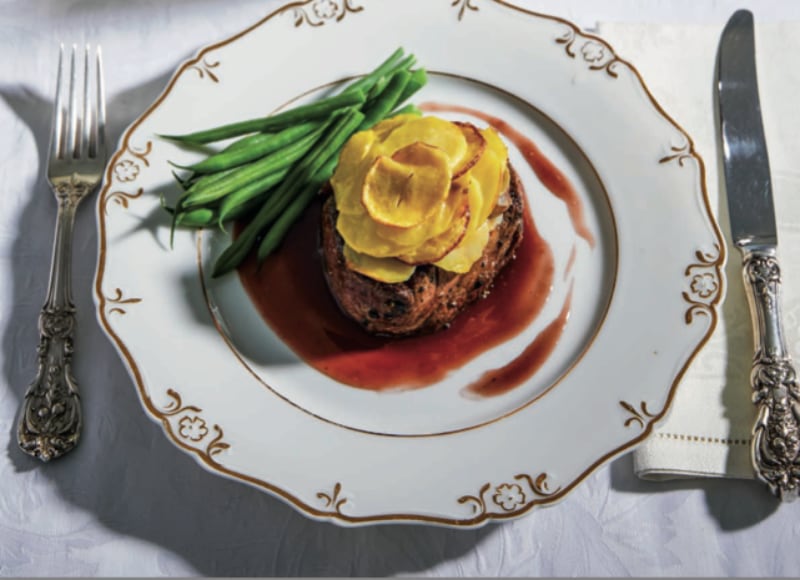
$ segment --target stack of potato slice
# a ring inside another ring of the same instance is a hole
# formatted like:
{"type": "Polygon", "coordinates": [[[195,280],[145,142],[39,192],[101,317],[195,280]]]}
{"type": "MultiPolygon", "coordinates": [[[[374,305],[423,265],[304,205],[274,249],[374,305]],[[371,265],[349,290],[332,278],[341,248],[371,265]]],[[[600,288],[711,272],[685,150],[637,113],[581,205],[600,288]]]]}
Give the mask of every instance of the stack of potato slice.
{"type": "Polygon", "coordinates": [[[453,122],[432,116],[400,115],[377,124],[370,130],[354,134],[342,150],[337,168],[331,180],[338,212],[337,228],[345,243],[344,254],[349,268],[379,281],[393,283],[405,281],[412,275],[417,265],[432,263],[446,270],[458,273],[467,272],[483,252],[491,230],[496,224],[492,216],[499,199],[509,184],[508,153],[504,143],[492,128],[479,129],[468,123],[453,122]]]}

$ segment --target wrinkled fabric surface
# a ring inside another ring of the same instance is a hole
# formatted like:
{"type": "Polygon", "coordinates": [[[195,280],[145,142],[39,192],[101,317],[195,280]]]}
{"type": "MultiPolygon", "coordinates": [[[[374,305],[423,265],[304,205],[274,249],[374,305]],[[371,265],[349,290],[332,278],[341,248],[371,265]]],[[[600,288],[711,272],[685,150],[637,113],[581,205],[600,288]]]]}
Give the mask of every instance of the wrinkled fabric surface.
{"type": "MultiPolygon", "coordinates": [[[[634,452],[635,470],[641,477],[660,479],[676,477],[718,477],[751,478],[750,442],[757,409],[751,402],[750,370],[753,354],[751,323],[742,281],[742,254],[728,241],[726,299],[720,309],[716,331],[682,379],[669,415],[651,438],[634,452]]],[[[800,48],[797,22],[765,22],[758,23],[756,34],[758,76],[765,132],[769,153],[782,271],[782,299],[786,341],[796,361],[800,352],[800,267],[800,231],[797,227],[800,210],[796,164],[800,149],[793,94],[800,85],[796,54],[800,48]]],[[[636,46],[671,47],[663,52],[646,50],[644,57],[634,62],[640,67],[651,90],[660,97],[668,112],[690,133],[696,151],[705,161],[708,198],[726,240],[730,240],[727,205],[723,190],[717,131],[711,115],[714,99],[711,80],[714,76],[720,26],[638,25],[634,28],[608,23],[599,27],[612,43],[617,35],[636,46]],[[655,73],[657,66],[664,66],[683,76],[686,82],[676,83],[668,75],[655,73]]]]}
{"type": "MultiPolygon", "coordinates": [[[[655,483],[637,479],[630,454],[599,469],[557,506],[536,511],[519,520],[475,530],[451,530],[415,525],[347,529],[311,521],[267,494],[207,473],[163,436],[160,426],[146,417],[125,368],[96,322],[92,297],[97,238],[91,201],[78,213],[73,282],[78,315],[74,371],[82,390],[86,421],[81,445],[66,457],[45,466],[19,452],[15,442],[16,409],[35,372],[38,312],[46,291],[55,204],[42,176],[46,159],[57,42],[101,43],[105,55],[110,137],[113,141],[158,95],[179,63],[200,47],[241,30],[281,4],[275,0],[217,2],[211,0],[129,1],[60,0],[0,0],[0,201],[0,482],[0,576],[179,576],[404,575],[447,576],[650,576],[796,576],[800,568],[800,503],[780,506],[755,481],[710,479],[655,483]]],[[[541,1],[519,2],[535,10],[556,13],[589,26],[599,19],[625,21],[598,29],[622,57],[635,64],[658,101],[691,134],[703,135],[705,163],[714,165],[713,110],[695,111],[709,106],[715,44],[702,35],[717,37],[728,14],[744,3],[718,2],[704,9],[691,2],[578,1],[541,1]],[[649,19],[677,21],[682,33],[657,33],[634,22],[649,19]]],[[[787,41],[786,48],[763,66],[772,77],[797,65],[800,43],[787,41]]],[[[775,151],[772,159],[783,167],[777,178],[788,196],[799,186],[788,152],[775,151]]],[[[776,111],[791,113],[797,85],[761,98],[776,111]]],[[[768,118],[786,143],[796,142],[800,129],[795,118],[768,118]]],[[[798,17],[786,1],[757,4],[773,21],[798,17]]],[[[780,34],[797,38],[800,24],[783,23],[780,34]]],[[[800,215],[787,217],[788,231],[796,233],[800,215]]],[[[800,282],[786,290],[800,297],[800,282]]],[[[787,323],[797,328],[795,314],[787,323]]]]}

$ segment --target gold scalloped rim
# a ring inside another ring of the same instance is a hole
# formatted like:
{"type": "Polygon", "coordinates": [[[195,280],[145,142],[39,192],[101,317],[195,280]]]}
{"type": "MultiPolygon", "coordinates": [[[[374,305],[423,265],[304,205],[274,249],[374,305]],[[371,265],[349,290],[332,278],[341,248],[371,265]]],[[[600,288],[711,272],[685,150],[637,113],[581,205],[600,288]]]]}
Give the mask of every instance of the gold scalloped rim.
{"type": "MultiPolygon", "coordinates": [[[[311,517],[351,524],[402,522],[421,522],[458,527],[473,527],[491,521],[499,521],[518,517],[530,511],[534,506],[554,502],[562,498],[598,468],[614,457],[631,450],[651,434],[656,423],[665,416],[674,398],[677,387],[693,360],[709,340],[718,323],[718,306],[724,294],[723,266],[726,258],[726,249],[720,229],[712,211],[706,187],[706,173],[704,161],[695,151],[691,137],[657,102],[638,71],[633,65],[617,56],[609,44],[595,35],[582,33],[576,25],[562,18],[537,12],[513,5],[503,0],[486,0],[522,14],[563,24],[577,37],[597,42],[608,50],[612,57],[601,69],[616,77],[610,67],[625,66],[635,75],[654,109],[686,138],[688,146],[678,157],[679,163],[691,158],[697,162],[699,170],[699,184],[707,219],[718,242],[719,252],[717,259],[707,265],[715,272],[720,285],[717,293],[704,310],[710,319],[708,329],[675,377],[661,411],[648,416],[640,434],[623,445],[608,452],[592,463],[572,481],[551,494],[535,498],[504,514],[486,511],[470,518],[458,519],[437,517],[423,514],[385,514],[357,517],[344,514],[337,507],[334,511],[315,508],[276,486],[265,481],[232,471],[216,461],[212,455],[189,445],[176,436],[162,411],[155,405],[145,390],[143,377],[127,347],[108,322],[106,310],[107,299],[102,290],[107,244],[104,211],[98,211],[99,231],[98,240],[99,252],[95,286],[95,299],[101,324],[120,352],[136,384],[143,405],[150,414],[161,421],[165,431],[174,444],[188,452],[194,453],[208,468],[270,492],[311,517]]],[[[278,15],[310,4],[313,0],[305,0],[284,5],[236,35],[201,49],[195,57],[183,63],[173,75],[165,89],[149,108],[126,130],[121,141],[122,146],[112,157],[106,169],[104,185],[98,197],[98,207],[103,208],[112,187],[114,167],[129,147],[129,138],[143,121],[149,117],[171,91],[177,81],[187,69],[198,66],[209,52],[236,41],[278,15]]]]}

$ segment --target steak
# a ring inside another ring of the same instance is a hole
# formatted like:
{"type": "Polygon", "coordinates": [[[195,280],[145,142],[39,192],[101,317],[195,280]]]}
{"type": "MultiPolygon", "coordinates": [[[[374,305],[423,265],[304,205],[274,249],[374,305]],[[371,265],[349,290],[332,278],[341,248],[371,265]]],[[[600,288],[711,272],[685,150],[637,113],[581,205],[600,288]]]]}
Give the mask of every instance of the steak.
{"type": "Polygon", "coordinates": [[[502,210],[503,219],[492,231],[482,256],[467,273],[459,274],[447,271],[431,264],[418,266],[408,280],[398,283],[380,282],[351,270],[347,267],[343,253],[343,240],[336,229],[337,211],[333,195],[328,195],[322,210],[320,248],[325,278],[332,294],[342,311],[369,333],[399,337],[430,333],[446,328],[469,304],[488,295],[498,274],[514,257],[523,235],[524,210],[524,190],[517,172],[510,166],[510,187],[501,197],[505,206],[502,210]]]}

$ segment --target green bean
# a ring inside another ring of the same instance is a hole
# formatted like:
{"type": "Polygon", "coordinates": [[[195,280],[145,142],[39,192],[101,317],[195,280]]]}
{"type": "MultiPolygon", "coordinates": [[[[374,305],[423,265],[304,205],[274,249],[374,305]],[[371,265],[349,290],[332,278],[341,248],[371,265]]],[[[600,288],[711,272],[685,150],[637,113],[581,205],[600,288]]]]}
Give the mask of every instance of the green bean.
{"type": "Polygon", "coordinates": [[[401,94],[398,100],[399,105],[407,100],[418,91],[427,84],[427,71],[423,68],[418,68],[411,72],[411,77],[403,92],[401,94]]]}
{"type": "Polygon", "coordinates": [[[416,64],[417,60],[415,55],[409,53],[403,60],[396,64],[394,68],[390,72],[387,76],[391,76],[393,74],[402,70],[408,70],[416,64]]]}
{"type": "Polygon", "coordinates": [[[236,142],[219,152],[197,163],[186,166],[174,165],[180,168],[197,173],[212,173],[239,166],[262,157],[268,154],[288,146],[319,128],[322,122],[312,121],[307,123],[288,127],[277,133],[260,133],[246,137],[236,142]]]}
{"type": "Polygon", "coordinates": [[[313,133],[304,137],[280,151],[276,151],[263,157],[256,161],[238,168],[223,180],[216,181],[204,187],[193,186],[187,193],[183,201],[183,207],[188,208],[208,203],[220,199],[253,181],[281,171],[305,155],[321,137],[325,129],[331,123],[329,121],[313,133]]]}
{"type": "Polygon", "coordinates": [[[383,119],[396,105],[400,96],[411,78],[411,73],[405,70],[398,70],[391,78],[384,91],[382,91],[364,111],[364,119],[359,127],[359,130],[365,130],[370,128],[375,124],[383,119]]]}
{"type": "Polygon", "coordinates": [[[197,208],[186,212],[178,211],[175,208],[167,206],[162,199],[162,206],[170,215],[174,216],[177,225],[192,227],[204,227],[213,224],[215,220],[216,214],[215,210],[211,208],[197,208]]]}
{"type": "Polygon", "coordinates": [[[205,227],[214,224],[216,220],[216,216],[214,210],[209,208],[197,208],[185,212],[181,212],[177,214],[176,224],[179,226],[194,227],[205,227]]]}
{"type": "Polygon", "coordinates": [[[366,100],[362,108],[371,106],[375,99],[379,97],[385,90],[392,78],[396,76],[396,74],[402,71],[407,71],[414,63],[416,59],[412,54],[406,57],[384,76],[377,80],[367,93],[366,100]]]}
{"type": "Polygon", "coordinates": [[[217,259],[212,275],[218,277],[239,266],[249,253],[256,248],[259,261],[272,252],[335,170],[341,148],[355,131],[367,129],[385,118],[401,114],[422,115],[417,106],[402,104],[428,82],[424,68],[410,70],[416,63],[415,55],[406,55],[399,47],[374,70],[347,86],[340,94],[262,118],[243,121],[183,135],[164,136],[190,145],[199,145],[236,137],[240,137],[221,150],[196,163],[178,167],[191,172],[188,178],[175,177],[185,190],[173,208],[165,208],[173,214],[171,240],[176,226],[205,227],[217,222],[221,228],[227,221],[249,215],[253,217],[241,233],[217,259]]]}
{"type": "Polygon", "coordinates": [[[325,166],[331,158],[335,158],[344,144],[364,119],[363,113],[351,108],[339,118],[322,140],[309,154],[292,167],[289,173],[237,239],[220,255],[215,264],[213,276],[218,277],[237,267],[252,249],[262,232],[281,212],[290,203],[292,194],[325,166]]]}
{"type": "Polygon", "coordinates": [[[403,48],[398,48],[382,63],[374,70],[367,75],[354,82],[346,88],[344,92],[360,90],[365,93],[369,92],[372,87],[378,80],[392,72],[396,64],[403,59],[403,48]]]}
{"type": "MultiPolygon", "coordinates": [[[[263,196],[259,196],[240,204],[234,208],[232,208],[223,221],[222,219],[217,219],[218,225],[222,228],[224,222],[233,220],[237,220],[246,216],[255,214],[264,202],[263,196]]],[[[265,192],[263,195],[269,195],[269,192],[265,192]]]]}
{"type": "Polygon", "coordinates": [[[287,175],[290,169],[287,167],[282,170],[267,175],[257,180],[251,182],[232,192],[223,198],[220,204],[218,214],[218,220],[220,224],[229,219],[231,215],[235,215],[237,208],[241,205],[261,196],[283,180],[287,175]]]}
{"type": "Polygon", "coordinates": [[[258,248],[257,257],[259,261],[265,259],[281,242],[290,228],[313,200],[324,183],[328,181],[334,172],[338,162],[338,157],[333,156],[326,164],[304,187],[299,195],[294,198],[289,205],[278,217],[265,235],[258,248]]]}
{"type": "Polygon", "coordinates": [[[187,185],[185,191],[189,191],[193,187],[204,188],[223,181],[231,176],[237,169],[233,168],[212,174],[204,175],[192,174],[189,178],[184,180],[182,183],[187,185]]]}
{"type": "Polygon", "coordinates": [[[326,118],[336,111],[349,107],[361,104],[367,99],[363,91],[356,89],[300,106],[266,117],[242,121],[216,127],[210,129],[182,135],[160,135],[163,138],[191,144],[204,144],[239,136],[249,133],[273,131],[297,124],[313,120],[326,118]]]}

